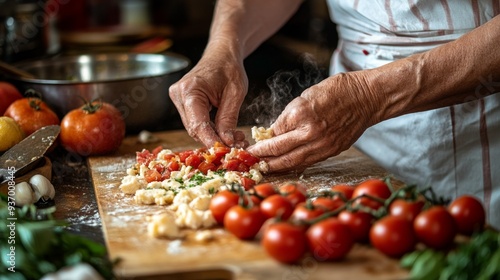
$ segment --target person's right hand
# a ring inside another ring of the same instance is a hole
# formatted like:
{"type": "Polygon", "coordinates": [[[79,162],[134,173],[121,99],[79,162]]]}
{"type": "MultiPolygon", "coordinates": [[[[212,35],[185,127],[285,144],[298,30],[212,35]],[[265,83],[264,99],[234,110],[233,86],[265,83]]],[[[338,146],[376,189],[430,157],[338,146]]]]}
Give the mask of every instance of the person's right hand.
{"type": "Polygon", "coordinates": [[[312,164],[317,163],[348,149],[361,135],[368,127],[378,122],[384,110],[384,105],[376,95],[378,87],[369,82],[376,79],[369,70],[334,75],[307,89],[298,97],[289,103],[271,127],[275,136],[258,142],[247,149],[252,154],[266,161],[269,167],[269,172],[285,172],[294,171],[301,172],[312,164]]]}
{"type": "Polygon", "coordinates": [[[242,59],[233,53],[228,52],[227,49],[212,46],[208,46],[203,56],[193,69],[180,80],[169,88],[169,94],[179,113],[186,129],[191,137],[209,147],[213,146],[215,142],[221,142],[232,147],[245,147],[249,145],[243,133],[235,130],[237,123],[240,108],[248,89],[248,79],[245,72],[242,59]],[[213,107],[218,108],[214,123],[210,118],[210,112],[213,107]]]}

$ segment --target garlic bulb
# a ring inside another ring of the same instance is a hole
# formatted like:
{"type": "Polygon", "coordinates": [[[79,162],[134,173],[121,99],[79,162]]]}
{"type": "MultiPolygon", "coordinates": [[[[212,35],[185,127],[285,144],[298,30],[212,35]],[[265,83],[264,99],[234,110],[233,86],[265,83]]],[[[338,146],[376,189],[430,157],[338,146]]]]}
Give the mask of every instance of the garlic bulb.
{"type": "Polygon", "coordinates": [[[15,185],[15,200],[16,206],[22,206],[32,204],[36,201],[35,199],[35,195],[33,190],[29,183],[25,182],[22,182],[15,185]]]}
{"type": "Polygon", "coordinates": [[[50,181],[50,180],[43,176],[44,175],[36,174],[30,178],[29,182],[31,185],[33,189],[35,197],[35,202],[40,201],[38,200],[42,199],[42,201],[48,201],[49,199],[53,199],[55,195],[55,191],[54,187],[50,181]]]}
{"type": "Polygon", "coordinates": [[[44,204],[48,201],[54,198],[55,194],[55,189],[49,179],[40,174],[36,174],[30,178],[29,182],[22,182],[15,185],[15,198],[16,206],[21,207],[25,205],[33,204],[39,202],[44,204]]]}

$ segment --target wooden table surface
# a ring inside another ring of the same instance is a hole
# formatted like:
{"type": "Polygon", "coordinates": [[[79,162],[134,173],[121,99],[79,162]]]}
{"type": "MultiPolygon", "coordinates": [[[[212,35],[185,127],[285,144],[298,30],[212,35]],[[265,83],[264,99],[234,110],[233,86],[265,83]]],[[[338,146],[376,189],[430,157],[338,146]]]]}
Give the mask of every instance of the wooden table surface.
{"type": "MultiPolygon", "coordinates": [[[[99,211],[97,215],[94,202],[87,204],[77,197],[72,198],[80,201],[74,203],[90,216],[89,227],[93,222],[102,223],[106,244],[111,258],[119,257],[123,260],[116,270],[117,275],[124,279],[212,279],[404,279],[408,273],[399,267],[399,261],[385,257],[369,246],[363,245],[356,245],[343,262],[320,263],[308,256],[296,265],[283,265],[268,257],[257,241],[240,241],[220,228],[212,229],[216,234],[216,240],[206,243],[194,242],[188,238],[181,241],[151,238],[146,233],[146,216],[165,211],[165,207],[155,206],[135,205],[132,198],[120,192],[118,186],[127,169],[134,163],[135,152],[144,148],[151,149],[159,145],[177,151],[199,147],[184,130],[156,133],[161,141],[151,144],[140,144],[135,136],[126,138],[119,151],[111,156],[88,158],[88,170],[92,179],[99,211]]],[[[346,152],[310,167],[303,174],[292,174],[277,176],[266,176],[264,180],[278,184],[290,180],[300,181],[313,191],[340,183],[356,183],[370,177],[382,177],[388,175],[385,171],[364,155],[352,147],[346,152]]],[[[79,230],[85,230],[85,225],[81,222],[79,230]]],[[[89,196],[93,191],[86,186],[89,196]]],[[[244,129],[249,135],[249,129],[244,129]]]]}

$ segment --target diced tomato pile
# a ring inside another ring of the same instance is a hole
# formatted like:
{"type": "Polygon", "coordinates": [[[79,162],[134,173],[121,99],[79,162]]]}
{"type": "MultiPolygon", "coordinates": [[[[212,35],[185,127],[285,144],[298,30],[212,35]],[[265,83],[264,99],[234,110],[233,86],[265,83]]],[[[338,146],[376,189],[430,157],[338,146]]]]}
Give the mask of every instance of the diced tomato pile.
{"type": "MultiPolygon", "coordinates": [[[[145,149],[136,153],[136,161],[138,165],[143,165],[150,168],[144,173],[146,182],[162,181],[170,178],[171,172],[180,170],[183,165],[192,167],[192,173],[200,172],[206,175],[209,170],[214,171],[223,170],[241,172],[248,172],[254,164],[258,163],[260,159],[252,155],[248,152],[242,149],[235,149],[235,155],[229,158],[225,155],[231,153],[232,149],[220,143],[216,143],[212,149],[202,148],[164,154],[158,159],[158,155],[164,149],[160,146],[150,151],[145,149]],[[151,166],[151,162],[158,162],[151,166]]],[[[255,181],[247,177],[242,177],[241,184],[247,188],[249,188],[255,184],[255,181]]]]}

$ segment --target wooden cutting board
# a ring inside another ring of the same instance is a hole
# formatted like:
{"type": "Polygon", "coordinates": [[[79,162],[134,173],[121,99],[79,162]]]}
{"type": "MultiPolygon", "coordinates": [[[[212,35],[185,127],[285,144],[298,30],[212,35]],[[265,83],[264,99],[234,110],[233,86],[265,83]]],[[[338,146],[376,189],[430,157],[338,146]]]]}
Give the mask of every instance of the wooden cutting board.
{"type": "MultiPolygon", "coordinates": [[[[320,263],[310,257],[305,257],[298,265],[287,265],[281,264],[268,257],[257,241],[241,241],[220,228],[212,229],[216,239],[210,241],[200,242],[193,238],[195,232],[187,232],[186,238],[182,240],[154,239],[147,235],[147,216],[164,211],[166,207],[138,205],[134,203],[132,196],[123,194],[118,188],[127,168],[134,164],[136,151],[155,148],[159,145],[177,151],[200,147],[200,144],[192,140],[185,131],[168,131],[154,134],[161,140],[151,144],[141,144],[136,137],[127,137],[120,148],[114,155],[88,158],[88,163],[97,199],[107,247],[111,258],[120,258],[121,262],[114,271],[122,279],[385,279],[407,279],[407,272],[399,267],[399,260],[388,258],[366,245],[356,245],[344,261],[338,262],[320,263]]],[[[352,147],[343,153],[311,167],[302,174],[291,174],[280,176],[267,176],[265,180],[279,184],[289,180],[300,181],[311,189],[316,190],[340,183],[356,183],[369,177],[382,177],[388,175],[385,171],[364,155],[352,147]]],[[[249,128],[244,128],[245,131],[249,137],[249,128]]]]}

